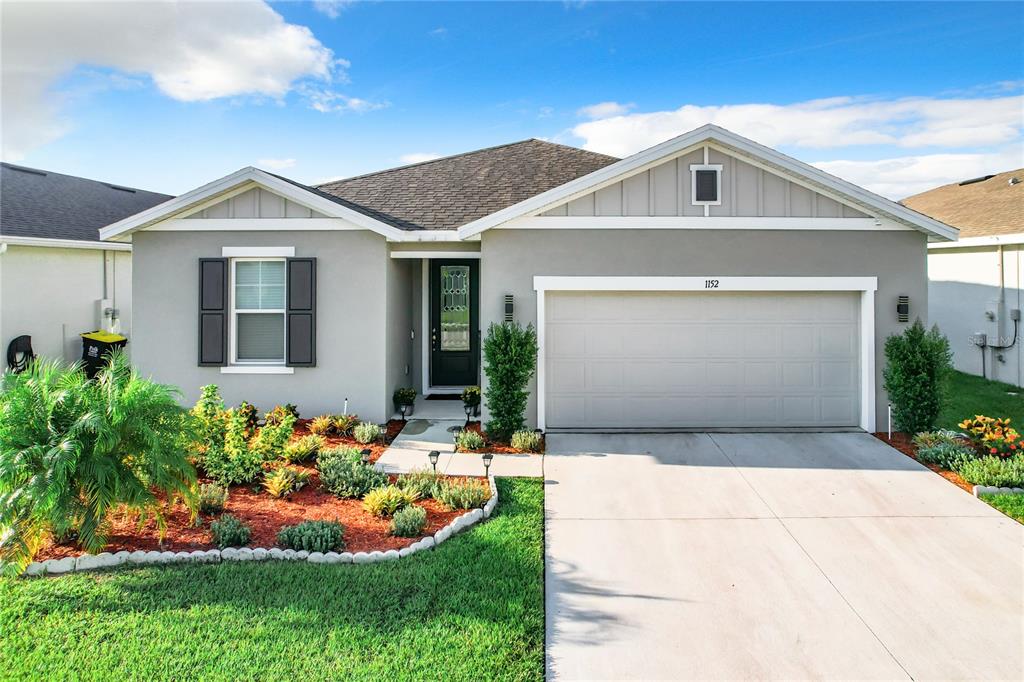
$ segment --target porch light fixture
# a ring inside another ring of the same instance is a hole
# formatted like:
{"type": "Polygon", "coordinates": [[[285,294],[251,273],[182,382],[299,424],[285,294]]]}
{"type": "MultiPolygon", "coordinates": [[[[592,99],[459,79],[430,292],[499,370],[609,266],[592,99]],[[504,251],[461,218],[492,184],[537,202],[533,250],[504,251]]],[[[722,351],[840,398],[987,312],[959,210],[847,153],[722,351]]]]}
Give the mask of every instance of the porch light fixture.
{"type": "Polygon", "coordinates": [[[428,457],[432,467],[434,473],[436,474],[436,467],[439,457],[439,452],[435,450],[428,453],[428,457]]]}
{"type": "Polygon", "coordinates": [[[367,466],[370,462],[371,454],[371,449],[363,449],[361,452],[361,459],[363,464],[367,466]]]}
{"type": "Polygon", "coordinates": [[[494,456],[493,453],[486,453],[482,455],[483,462],[485,469],[485,476],[489,476],[489,468],[492,462],[494,456]]]}

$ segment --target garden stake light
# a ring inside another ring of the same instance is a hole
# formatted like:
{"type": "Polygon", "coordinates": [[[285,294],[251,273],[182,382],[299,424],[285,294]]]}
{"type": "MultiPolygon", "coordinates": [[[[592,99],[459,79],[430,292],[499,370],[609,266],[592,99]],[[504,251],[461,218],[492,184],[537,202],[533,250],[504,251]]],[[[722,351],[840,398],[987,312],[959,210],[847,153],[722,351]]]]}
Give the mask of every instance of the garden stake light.
{"type": "Polygon", "coordinates": [[[363,449],[361,452],[361,457],[363,465],[367,465],[370,463],[371,451],[370,449],[363,449]]]}
{"type": "Polygon", "coordinates": [[[485,453],[482,457],[483,462],[485,469],[485,476],[489,477],[489,468],[492,462],[494,456],[493,453],[485,453]]]}
{"type": "Polygon", "coordinates": [[[459,426],[456,426],[451,428],[454,443],[457,445],[459,440],[459,437],[464,428],[459,426]]]}
{"type": "Polygon", "coordinates": [[[428,453],[428,457],[430,462],[432,466],[433,471],[436,475],[436,467],[439,457],[439,452],[435,450],[428,453]]]}
{"type": "Polygon", "coordinates": [[[464,409],[466,416],[465,428],[469,426],[471,417],[474,410],[474,406],[468,404],[464,404],[464,409]]]}

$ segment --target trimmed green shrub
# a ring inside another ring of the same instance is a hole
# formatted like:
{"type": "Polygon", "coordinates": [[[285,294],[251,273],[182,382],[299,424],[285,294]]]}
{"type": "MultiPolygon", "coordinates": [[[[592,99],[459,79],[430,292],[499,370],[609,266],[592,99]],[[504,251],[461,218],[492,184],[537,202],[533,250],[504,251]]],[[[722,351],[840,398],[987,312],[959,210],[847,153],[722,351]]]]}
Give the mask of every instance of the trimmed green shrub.
{"type": "Polygon", "coordinates": [[[322,486],[331,493],[342,498],[353,498],[362,497],[371,490],[388,484],[388,478],[386,474],[370,466],[362,464],[360,451],[355,447],[341,446],[321,451],[317,459],[317,466],[322,486]]]}
{"type": "Polygon", "coordinates": [[[488,380],[486,392],[486,405],[491,419],[486,426],[487,432],[500,439],[506,439],[524,426],[526,408],[529,395],[526,388],[535,370],[538,350],[536,332],[531,324],[524,328],[517,323],[505,322],[490,324],[483,350],[485,365],[484,370],[488,380]]]}
{"type": "Polygon", "coordinates": [[[339,551],[344,548],[344,526],[337,522],[325,521],[305,521],[296,525],[283,527],[277,536],[277,543],[282,547],[298,551],[319,552],[324,553],[334,551],[339,551]]]}
{"type": "Polygon", "coordinates": [[[443,475],[426,468],[414,468],[407,473],[399,475],[397,478],[396,485],[403,490],[417,494],[419,499],[426,499],[433,498],[438,483],[443,479],[443,475]]]}
{"type": "Polygon", "coordinates": [[[512,448],[523,451],[530,452],[539,452],[542,444],[542,436],[533,430],[521,430],[513,433],[510,444],[512,448]]]}
{"type": "Polygon", "coordinates": [[[491,496],[489,485],[486,482],[474,479],[445,479],[438,484],[435,498],[451,510],[470,509],[482,507],[491,496]]]}
{"type": "Polygon", "coordinates": [[[955,433],[950,431],[934,431],[932,432],[921,432],[914,437],[913,442],[917,449],[917,457],[921,462],[936,464],[950,470],[955,470],[962,460],[977,457],[974,448],[955,433]]]}
{"type": "Polygon", "coordinates": [[[310,459],[322,448],[326,446],[326,440],[320,435],[311,434],[287,443],[283,449],[283,458],[286,462],[293,463],[297,463],[306,461],[310,459]]]}
{"type": "Polygon", "coordinates": [[[1024,456],[1016,455],[1009,458],[1003,458],[996,456],[989,456],[961,461],[957,472],[968,482],[975,485],[1003,487],[1024,487],[1024,456]]]}
{"type": "Polygon", "coordinates": [[[213,514],[222,512],[227,502],[229,495],[228,489],[215,483],[201,485],[199,492],[199,511],[206,514],[213,514]]]}
{"type": "Polygon", "coordinates": [[[9,572],[21,572],[49,533],[59,537],[77,536],[78,544],[88,552],[98,553],[108,541],[107,513],[122,505],[162,524],[164,502],[181,498],[193,510],[196,505],[196,472],[189,460],[189,448],[196,440],[195,419],[178,405],[178,390],[140,377],[123,353],[114,351],[91,382],[78,364],[36,360],[23,373],[3,373],[0,394],[0,560],[9,572]]]}
{"type": "Polygon", "coordinates": [[[952,367],[952,356],[948,341],[939,331],[937,325],[928,332],[918,319],[901,334],[888,336],[885,344],[886,366],[883,372],[885,389],[893,406],[893,419],[897,428],[906,433],[913,434],[934,429],[940,412],[945,400],[945,384],[952,367]]]}
{"type": "Polygon", "coordinates": [[[283,498],[299,490],[307,484],[310,477],[308,471],[289,466],[281,466],[267,473],[264,480],[263,487],[272,497],[283,498]]]}
{"type": "Polygon", "coordinates": [[[419,498],[416,494],[402,489],[394,485],[388,485],[370,490],[363,498],[363,509],[374,516],[383,517],[389,517],[399,510],[412,504],[419,498]]]}
{"type": "Polygon", "coordinates": [[[353,436],[356,441],[363,444],[367,444],[372,442],[379,438],[381,434],[381,429],[378,424],[370,422],[361,422],[353,428],[353,436]]]}
{"type": "Polygon", "coordinates": [[[359,416],[351,413],[344,415],[333,415],[332,420],[334,433],[340,436],[350,435],[355,427],[359,422],[359,416]]]}
{"type": "Polygon", "coordinates": [[[409,505],[395,512],[390,525],[390,534],[401,537],[415,537],[420,535],[425,527],[427,522],[427,514],[424,508],[414,505],[409,505]]]}
{"type": "Polygon", "coordinates": [[[245,524],[230,514],[225,514],[211,523],[210,528],[213,541],[220,549],[231,547],[241,547],[249,543],[251,536],[251,529],[245,524]]]}
{"type": "Polygon", "coordinates": [[[459,449],[465,451],[471,451],[478,450],[484,447],[486,443],[484,437],[478,432],[474,430],[464,429],[457,435],[457,444],[459,449]]]}

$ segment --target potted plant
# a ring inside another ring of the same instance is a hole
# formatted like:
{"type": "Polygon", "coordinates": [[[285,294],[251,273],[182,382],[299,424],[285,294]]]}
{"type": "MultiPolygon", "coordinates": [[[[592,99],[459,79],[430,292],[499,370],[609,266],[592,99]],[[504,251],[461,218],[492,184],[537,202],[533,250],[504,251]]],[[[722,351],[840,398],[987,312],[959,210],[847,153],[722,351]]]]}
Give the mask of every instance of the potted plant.
{"type": "Polygon", "coordinates": [[[481,401],[481,391],[479,386],[470,386],[463,390],[461,397],[465,407],[468,408],[472,408],[472,416],[479,416],[479,408],[481,401]]]}
{"type": "Polygon", "coordinates": [[[396,410],[399,410],[404,418],[413,414],[414,404],[417,393],[414,388],[409,387],[405,388],[400,388],[396,389],[393,395],[393,400],[396,410]]]}

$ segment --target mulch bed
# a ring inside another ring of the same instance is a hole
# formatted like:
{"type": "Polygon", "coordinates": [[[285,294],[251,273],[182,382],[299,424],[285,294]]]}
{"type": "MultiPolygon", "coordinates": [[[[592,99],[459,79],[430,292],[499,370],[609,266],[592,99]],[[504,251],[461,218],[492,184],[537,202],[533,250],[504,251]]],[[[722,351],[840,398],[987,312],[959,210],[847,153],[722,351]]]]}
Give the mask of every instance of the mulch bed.
{"type": "Polygon", "coordinates": [[[536,455],[543,454],[545,450],[545,442],[542,436],[540,449],[536,452],[526,451],[513,448],[509,443],[491,438],[485,433],[479,421],[472,421],[466,428],[477,432],[484,436],[486,441],[486,446],[480,450],[470,451],[459,449],[457,451],[472,454],[481,454],[487,452],[495,454],[523,454],[536,455]]]}
{"type": "MultiPolygon", "coordinates": [[[[284,499],[275,499],[265,492],[259,484],[232,487],[224,513],[233,515],[253,529],[249,546],[269,548],[277,545],[276,536],[282,527],[308,520],[339,521],[344,527],[345,551],[354,552],[384,551],[403,548],[420,539],[395,537],[389,534],[390,520],[377,518],[364,511],[360,499],[340,499],[323,490],[314,463],[294,465],[309,472],[311,476],[306,486],[284,499]]],[[[137,516],[129,512],[111,514],[111,529],[105,551],[113,553],[121,551],[156,550],[177,552],[214,549],[209,525],[218,515],[199,515],[199,527],[191,523],[188,509],[177,503],[166,516],[166,532],[161,543],[156,522],[151,520],[140,528],[137,516]]],[[[427,510],[427,524],[421,536],[432,535],[466,511],[450,511],[433,499],[416,503],[427,510]]],[[[376,461],[404,425],[399,419],[388,423],[386,444],[363,445],[348,437],[327,437],[330,445],[342,444],[371,450],[371,460],[376,461]]],[[[47,542],[36,555],[35,560],[42,561],[80,555],[85,551],[74,543],[60,544],[47,542]]],[[[308,420],[299,420],[292,438],[299,438],[308,434],[308,420]]]]}
{"type": "MultiPolygon", "coordinates": [[[[390,420],[387,425],[387,432],[383,442],[378,440],[371,444],[364,444],[360,443],[350,436],[324,436],[329,447],[340,445],[350,446],[361,450],[369,448],[371,452],[370,462],[376,462],[406,424],[400,420],[390,420]]],[[[300,419],[296,421],[292,439],[293,440],[310,435],[309,426],[312,419],[300,419]]]]}
{"type": "Polygon", "coordinates": [[[913,459],[967,492],[973,494],[973,486],[962,478],[959,474],[932,463],[920,462],[916,455],[916,449],[913,444],[911,436],[902,432],[894,432],[891,441],[886,432],[874,432],[874,436],[913,459]]]}

